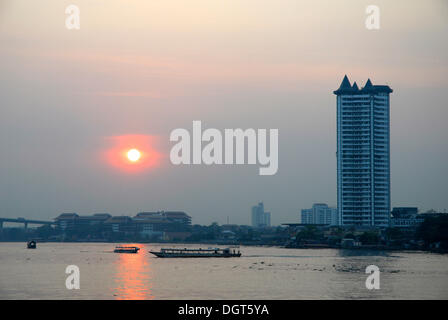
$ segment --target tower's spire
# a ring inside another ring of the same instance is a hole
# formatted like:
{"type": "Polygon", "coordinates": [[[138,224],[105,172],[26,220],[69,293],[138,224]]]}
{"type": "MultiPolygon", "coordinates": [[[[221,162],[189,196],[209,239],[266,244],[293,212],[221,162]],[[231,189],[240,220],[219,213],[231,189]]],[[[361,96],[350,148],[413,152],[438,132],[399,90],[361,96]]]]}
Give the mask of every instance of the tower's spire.
{"type": "Polygon", "coordinates": [[[355,81],[352,88],[353,89],[356,91],[360,90],[359,89],[357,84],[356,81],[355,81]]]}
{"type": "Polygon", "coordinates": [[[348,78],[347,75],[345,75],[340,85],[339,89],[333,92],[334,94],[338,95],[344,93],[349,93],[353,91],[352,87],[348,78]]]}
{"type": "Polygon", "coordinates": [[[345,75],[339,89],[347,89],[351,88],[351,85],[349,80],[347,76],[348,75],[345,75]]]}
{"type": "Polygon", "coordinates": [[[371,78],[369,78],[366,83],[364,88],[368,88],[372,87],[372,83],[370,79],[371,78]]]}

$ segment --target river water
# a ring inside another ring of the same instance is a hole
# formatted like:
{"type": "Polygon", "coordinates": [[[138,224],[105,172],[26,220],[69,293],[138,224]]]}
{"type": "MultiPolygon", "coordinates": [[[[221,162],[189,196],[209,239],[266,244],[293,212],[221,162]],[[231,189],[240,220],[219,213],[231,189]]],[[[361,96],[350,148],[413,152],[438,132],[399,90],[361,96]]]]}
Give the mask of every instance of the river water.
{"type": "MultiPolygon", "coordinates": [[[[241,247],[242,258],[161,259],[153,256],[147,251],[161,249],[161,244],[134,244],[142,248],[138,254],[117,254],[112,252],[116,244],[106,243],[39,243],[36,250],[26,249],[25,243],[0,243],[0,299],[448,299],[448,255],[417,252],[391,252],[325,249],[288,249],[273,247],[241,247]],[[364,271],[368,265],[377,265],[380,270],[380,290],[367,290],[365,283],[368,276],[364,271]],[[80,271],[80,289],[66,289],[67,265],[77,265],[80,271]]],[[[208,247],[208,245],[178,245],[174,247],[208,247]]]]}

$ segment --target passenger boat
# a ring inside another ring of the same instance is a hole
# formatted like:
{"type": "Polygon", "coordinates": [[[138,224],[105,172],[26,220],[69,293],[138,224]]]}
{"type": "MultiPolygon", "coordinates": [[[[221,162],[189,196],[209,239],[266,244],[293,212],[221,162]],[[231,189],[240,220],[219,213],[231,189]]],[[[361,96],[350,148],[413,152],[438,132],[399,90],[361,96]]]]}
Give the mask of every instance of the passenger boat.
{"type": "Polygon", "coordinates": [[[117,246],[114,250],[115,253],[139,253],[137,252],[141,249],[140,248],[133,246],[117,246]]]}
{"type": "Polygon", "coordinates": [[[37,245],[36,241],[32,240],[30,241],[28,241],[27,244],[27,248],[30,249],[36,249],[37,245]]]}
{"type": "Polygon", "coordinates": [[[235,249],[225,248],[224,249],[216,248],[203,249],[201,248],[197,249],[177,248],[162,248],[159,252],[153,251],[148,251],[152,254],[158,257],[163,258],[200,258],[205,257],[225,257],[223,258],[232,257],[240,257],[241,255],[240,250],[236,251],[235,249]]]}

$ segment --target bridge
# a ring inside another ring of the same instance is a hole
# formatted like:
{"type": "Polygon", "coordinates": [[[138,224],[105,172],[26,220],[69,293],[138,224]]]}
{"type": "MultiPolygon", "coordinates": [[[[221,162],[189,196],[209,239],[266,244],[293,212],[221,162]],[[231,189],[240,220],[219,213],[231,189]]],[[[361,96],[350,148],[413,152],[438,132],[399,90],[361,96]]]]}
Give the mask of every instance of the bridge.
{"type": "Polygon", "coordinates": [[[5,222],[12,223],[23,223],[26,230],[28,226],[28,224],[47,225],[53,225],[57,223],[50,221],[36,220],[21,218],[1,218],[0,216],[0,229],[4,228],[3,227],[3,223],[5,222]]]}
{"type": "Polygon", "coordinates": [[[332,225],[328,224],[311,224],[295,223],[282,223],[282,225],[285,225],[290,227],[305,226],[317,226],[317,227],[321,226],[325,226],[329,227],[332,225]]]}

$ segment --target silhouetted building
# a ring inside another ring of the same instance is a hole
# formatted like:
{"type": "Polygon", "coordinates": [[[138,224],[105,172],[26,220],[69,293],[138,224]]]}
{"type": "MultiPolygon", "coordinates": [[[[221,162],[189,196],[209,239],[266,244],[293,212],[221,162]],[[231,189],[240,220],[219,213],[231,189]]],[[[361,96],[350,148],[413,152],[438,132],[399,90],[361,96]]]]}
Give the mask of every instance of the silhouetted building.
{"type": "Polygon", "coordinates": [[[146,227],[148,230],[152,228],[156,228],[156,226],[150,226],[151,222],[156,220],[157,228],[163,231],[178,232],[182,232],[189,231],[191,224],[191,217],[184,212],[178,211],[160,211],[158,212],[140,212],[134,217],[134,221],[138,222],[141,225],[147,225],[146,227]]]}
{"type": "Polygon", "coordinates": [[[77,226],[90,226],[103,224],[104,222],[112,217],[110,214],[106,213],[97,213],[92,215],[86,216],[78,216],[75,222],[77,226]]]}
{"type": "Polygon", "coordinates": [[[191,217],[184,212],[178,211],[165,211],[163,212],[166,218],[171,221],[179,224],[183,226],[187,227],[191,226],[191,217]]]}
{"type": "Polygon", "coordinates": [[[136,228],[136,232],[137,232],[143,236],[145,236],[151,238],[155,237],[158,238],[163,238],[164,232],[166,229],[167,222],[165,220],[154,218],[150,218],[152,219],[140,220],[134,220],[134,223],[136,228]]]}
{"type": "Polygon", "coordinates": [[[414,216],[418,214],[418,208],[416,207],[394,207],[392,210],[391,215],[392,213],[392,218],[408,218],[414,216]]]}
{"type": "Polygon", "coordinates": [[[77,229],[90,226],[98,225],[102,225],[106,221],[112,217],[109,213],[98,213],[91,215],[81,216],[75,213],[62,213],[55,219],[56,223],[56,227],[60,230],[64,232],[70,230],[77,229]]]}
{"type": "Polygon", "coordinates": [[[141,212],[137,214],[134,218],[136,220],[141,220],[155,218],[159,219],[163,219],[164,217],[161,211],[157,212],[141,212]]]}
{"type": "Polygon", "coordinates": [[[390,213],[390,124],[389,118],[390,108],[390,100],[389,96],[393,89],[386,85],[373,85],[369,79],[363,88],[359,89],[355,81],[352,87],[346,75],[337,91],[333,91],[337,96],[337,183],[338,209],[341,225],[377,226],[389,227],[390,213]]]}
{"type": "Polygon", "coordinates": [[[131,217],[127,216],[113,216],[104,222],[108,231],[116,232],[120,232],[131,233],[136,231],[136,226],[131,217]]]}
{"type": "Polygon", "coordinates": [[[156,212],[140,212],[135,217],[123,216],[112,216],[107,213],[98,213],[91,215],[81,216],[75,213],[62,213],[55,219],[57,228],[65,234],[68,231],[74,231],[76,235],[89,236],[103,236],[110,232],[115,233],[138,234],[148,238],[169,239],[184,239],[188,237],[191,226],[191,217],[184,212],[178,211],[160,211],[156,212]]]}
{"type": "Polygon", "coordinates": [[[391,213],[392,217],[390,223],[390,227],[403,228],[407,228],[416,227],[423,222],[425,218],[422,214],[418,214],[418,207],[394,207],[391,213]]]}
{"type": "Polygon", "coordinates": [[[56,219],[55,217],[56,226],[58,229],[64,232],[69,230],[74,229],[77,220],[79,216],[75,213],[61,213],[56,219]]]}

